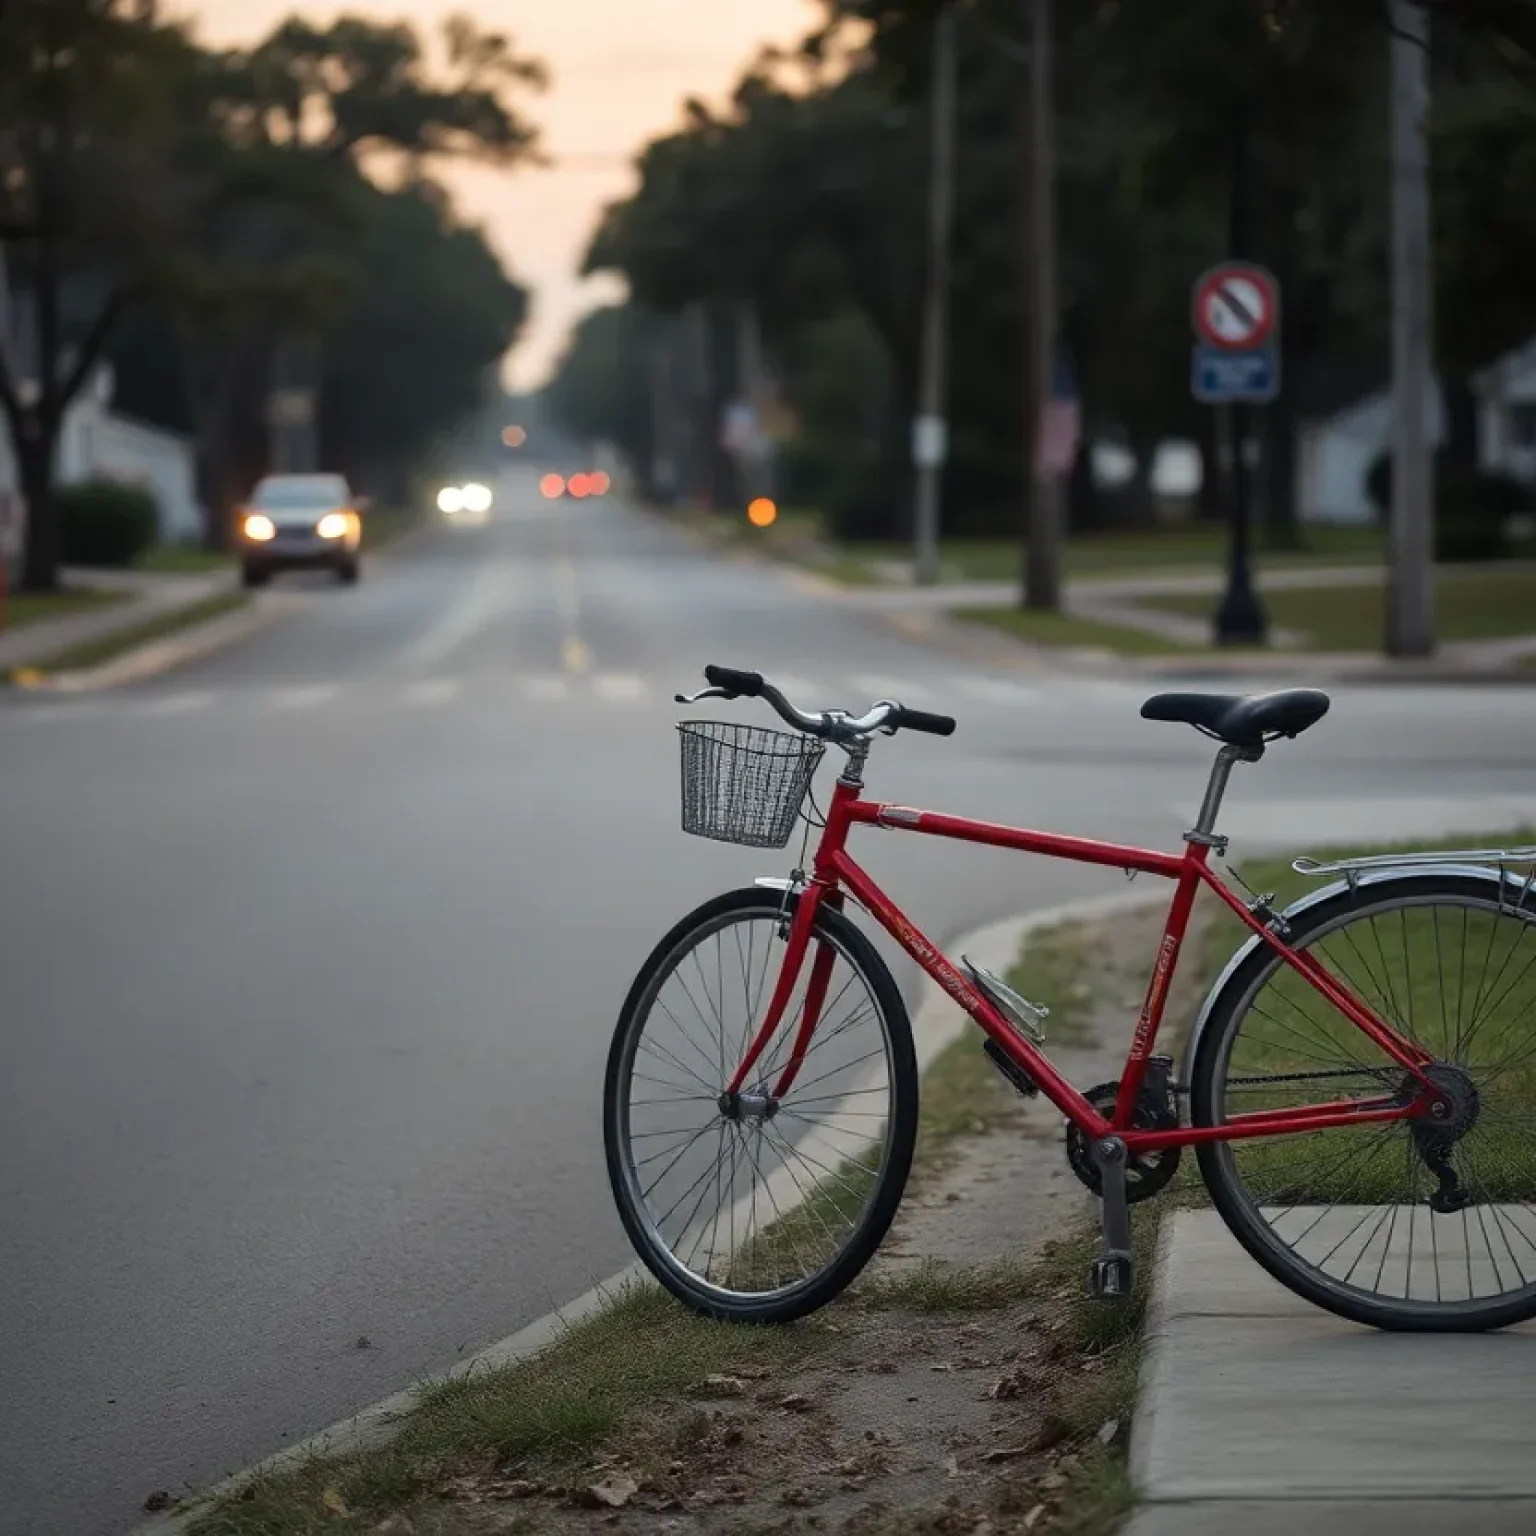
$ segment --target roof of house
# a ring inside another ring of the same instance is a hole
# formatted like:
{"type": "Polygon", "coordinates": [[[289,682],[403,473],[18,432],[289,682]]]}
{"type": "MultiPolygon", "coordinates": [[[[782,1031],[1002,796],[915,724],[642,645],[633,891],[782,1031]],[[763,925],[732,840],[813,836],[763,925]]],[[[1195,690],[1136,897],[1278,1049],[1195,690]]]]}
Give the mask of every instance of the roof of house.
{"type": "Polygon", "coordinates": [[[1506,382],[1514,377],[1536,373],[1536,337],[1532,337],[1523,344],[1504,353],[1487,367],[1474,376],[1473,383],[1475,388],[1481,391],[1494,384],[1496,375],[1501,375],[1506,382]]]}

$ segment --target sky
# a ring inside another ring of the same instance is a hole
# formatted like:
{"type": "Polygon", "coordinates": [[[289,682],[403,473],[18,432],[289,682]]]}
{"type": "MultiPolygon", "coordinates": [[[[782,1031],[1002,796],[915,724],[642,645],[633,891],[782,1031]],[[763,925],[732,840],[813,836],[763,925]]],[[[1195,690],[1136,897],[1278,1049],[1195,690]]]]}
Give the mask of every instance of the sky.
{"type": "Polygon", "coordinates": [[[588,309],[622,292],[612,279],[579,280],[577,274],[584,248],[605,204],[628,193],[635,185],[628,160],[648,139],[677,126],[682,99],[691,94],[718,100],[762,42],[792,43],[810,29],[820,13],[814,0],[458,0],[419,0],[414,4],[307,4],[300,0],[185,0],[175,9],[194,18],[204,43],[230,45],[253,41],[291,13],[323,23],[343,11],[411,22],[425,32],[455,10],[472,14],[482,26],[510,33],[521,51],[544,59],[553,77],[546,93],[524,98],[524,111],[542,126],[544,150],[558,161],[569,155],[575,164],[504,172],[482,167],[456,167],[445,175],[463,215],[482,226],[508,269],[532,291],[533,312],[505,372],[510,386],[527,389],[543,382],[573,321],[588,309]]]}

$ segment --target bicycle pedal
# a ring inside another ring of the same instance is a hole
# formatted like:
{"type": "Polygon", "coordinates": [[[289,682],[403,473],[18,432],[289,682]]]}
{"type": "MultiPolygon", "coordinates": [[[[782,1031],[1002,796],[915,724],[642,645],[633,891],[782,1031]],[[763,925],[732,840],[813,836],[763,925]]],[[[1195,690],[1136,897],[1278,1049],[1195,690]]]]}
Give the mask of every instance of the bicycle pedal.
{"type": "Polygon", "coordinates": [[[1088,1280],[1088,1295],[1093,1300],[1115,1302],[1123,1301],[1131,1297],[1134,1281],[1134,1268],[1132,1256],[1127,1253],[1098,1255],[1091,1263],[1088,1280]]]}
{"type": "Polygon", "coordinates": [[[1021,1096],[1028,1098],[1038,1097],[1038,1086],[1029,1075],[1012,1060],[994,1040],[987,1038],[983,1045],[984,1052],[997,1069],[1021,1096]]]}
{"type": "Polygon", "coordinates": [[[1043,1044],[1045,1039],[1044,1019],[1050,1014],[1047,1007],[1035,1004],[1024,998],[1000,978],[961,955],[961,963],[974,981],[1002,1013],[1037,1045],[1043,1044]]]}

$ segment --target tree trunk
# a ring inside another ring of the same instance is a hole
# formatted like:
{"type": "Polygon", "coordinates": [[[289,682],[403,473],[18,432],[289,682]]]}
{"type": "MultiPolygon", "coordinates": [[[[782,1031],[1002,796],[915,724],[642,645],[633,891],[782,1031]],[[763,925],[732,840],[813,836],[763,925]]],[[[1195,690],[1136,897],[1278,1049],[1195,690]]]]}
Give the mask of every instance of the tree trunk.
{"type": "Polygon", "coordinates": [[[1100,521],[1098,489],[1094,479],[1090,433],[1085,432],[1076,453],[1066,486],[1066,523],[1064,534],[1070,536],[1094,529],[1100,521]]]}
{"type": "Polygon", "coordinates": [[[1460,374],[1447,373],[1443,381],[1445,420],[1444,457],[1448,467],[1467,472],[1475,471],[1479,464],[1478,401],[1469,381],[1460,374]]]}
{"type": "Polygon", "coordinates": [[[1196,515],[1201,523],[1217,524],[1226,521],[1227,511],[1223,493],[1222,471],[1216,425],[1216,411],[1206,406],[1201,411],[1196,441],[1201,467],[1201,480],[1198,492],[1196,515]]]}
{"type": "Polygon", "coordinates": [[[26,530],[23,556],[21,587],[25,592],[44,593],[57,591],[60,586],[60,542],[56,508],[53,497],[53,464],[57,446],[57,429],[51,430],[30,410],[25,420],[30,431],[15,434],[14,446],[23,497],[26,505],[26,530]]]}
{"type": "Polygon", "coordinates": [[[1298,435],[1294,394],[1283,390],[1277,399],[1265,408],[1263,447],[1263,523],[1268,548],[1276,550],[1295,550],[1303,546],[1297,505],[1298,435]]]}
{"type": "Polygon", "coordinates": [[[1157,522],[1155,498],[1152,483],[1152,471],[1158,444],[1156,439],[1143,439],[1132,433],[1129,446],[1134,462],[1134,470],[1128,486],[1126,499],[1127,521],[1130,526],[1144,528],[1153,526],[1157,522]]]}

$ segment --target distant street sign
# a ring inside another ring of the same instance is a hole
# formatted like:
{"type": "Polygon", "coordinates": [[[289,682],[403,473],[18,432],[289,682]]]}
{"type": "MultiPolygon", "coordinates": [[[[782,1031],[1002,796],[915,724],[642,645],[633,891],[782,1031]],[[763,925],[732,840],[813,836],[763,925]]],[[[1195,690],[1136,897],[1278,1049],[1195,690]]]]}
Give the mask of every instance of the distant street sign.
{"type": "Polygon", "coordinates": [[[1210,404],[1263,404],[1272,401],[1280,391],[1280,366],[1277,350],[1273,344],[1246,351],[1235,351],[1206,344],[1194,347],[1192,358],[1192,391],[1197,400],[1210,404]]]}
{"type": "Polygon", "coordinates": [[[1197,341],[1216,349],[1249,352],[1267,345],[1276,334],[1279,318],[1279,285],[1269,270],[1252,264],[1228,262],[1209,269],[1195,281],[1192,302],[1192,321],[1197,341]]]}

